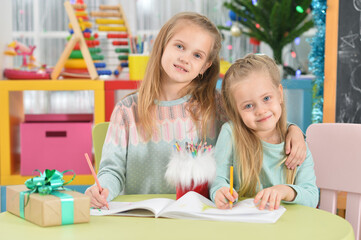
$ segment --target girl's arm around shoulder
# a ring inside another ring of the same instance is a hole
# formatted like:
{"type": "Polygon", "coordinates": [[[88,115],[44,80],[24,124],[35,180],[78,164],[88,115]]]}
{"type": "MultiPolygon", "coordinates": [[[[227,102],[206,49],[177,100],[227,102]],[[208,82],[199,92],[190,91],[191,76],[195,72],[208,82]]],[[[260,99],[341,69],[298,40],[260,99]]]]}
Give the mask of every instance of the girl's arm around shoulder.
{"type": "Polygon", "coordinates": [[[286,134],[285,145],[285,151],[288,156],[287,155],[286,165],[289,169],[293,169],[302,164],[305,159],[307,154],[307,150],[305,140],[305,136],[301,130],[297,125],[288,123],[287,136],[286,134]]]}
{"type": "MultiPolygon", "coordinates": [[[[233,151],[233,138],[231,126],[229,123],[225,123],[222,127],[221,131],[218,138],[215,148],[216,172],[216,177],[210,188],[210,196],[213,202],[215,199],[215,195],[217,190],[223,187],[229,187],[230,181],[229,183],[230,175],[229,171],[231,164],[232,166],[234,162],[233,151]]],[[[236,176],[235,179],[235,190],[236,188],[236,176]]]]}
{"type": "Polygon", "coordinates": [[[299,204],[312,207],[316,207],[318,205],[319,197],[319,193],[318,189],[316,185],[316,178],[314,168],[314,164],[313,160],[312,155],[307,147],[307,155],[305,160],[303,164],[298,167],[295,179],[295,183],[292,185],[287,185],[294,189],[296,193],[296,197],[291,203],[299,204]]]}

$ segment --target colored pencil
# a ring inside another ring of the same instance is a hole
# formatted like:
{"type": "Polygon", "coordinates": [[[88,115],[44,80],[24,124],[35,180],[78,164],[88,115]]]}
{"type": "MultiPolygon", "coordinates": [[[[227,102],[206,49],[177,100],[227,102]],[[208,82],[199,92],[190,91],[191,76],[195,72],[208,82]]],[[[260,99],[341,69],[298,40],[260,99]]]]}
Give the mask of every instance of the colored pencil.
{"type": "MultiPolygon", "coordinates": [[[[233,166],[230,166],[230,193],[233,197],[233,166]]],[[[230,207],[231,209],[233,205],[233,202],[229,201],[230,207]]]]}
{"type": "MultiPolygon", "coordinates": [[[[84,154],[87,161],[90,169],[97,185],[99,189],[100,192],[104,191],[103,190],[100,184],[94,169],[91,162],[89,157],[87,153],[84,154]]],[[[109,206],[107,202],[106,205],[109,211],[109,206]]]]}

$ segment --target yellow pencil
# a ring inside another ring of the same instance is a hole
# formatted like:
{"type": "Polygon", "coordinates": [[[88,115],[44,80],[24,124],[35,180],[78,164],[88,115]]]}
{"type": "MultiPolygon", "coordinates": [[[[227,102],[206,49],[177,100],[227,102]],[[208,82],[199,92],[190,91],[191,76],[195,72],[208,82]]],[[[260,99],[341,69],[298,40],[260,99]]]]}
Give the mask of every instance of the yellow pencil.
{"type": "Polygon", "coordinates": [[[177,143],[174,144],[178,150],[179,152],[180,150],[180,149],[177,143]]]}
{"type": "MultiPolygon", "coordinates": [[[[233,197],[233,166],[230,166],[230,193],[233,197]]],[[[231,209],[233,205],[233,202],[229,201],[230,207],[231,209]]]]}

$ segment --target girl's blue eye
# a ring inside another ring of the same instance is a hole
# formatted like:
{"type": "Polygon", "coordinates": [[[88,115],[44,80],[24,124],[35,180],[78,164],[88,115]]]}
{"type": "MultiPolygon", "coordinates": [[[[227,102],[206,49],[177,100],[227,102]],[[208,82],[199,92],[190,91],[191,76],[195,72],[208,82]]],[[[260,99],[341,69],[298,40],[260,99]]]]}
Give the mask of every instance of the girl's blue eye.
{"type": "Polygon", "coordinates": [[[201,56],[202,55],[198,54],[193,55],[197,58],[201,58],[201,56]]]}
{"type": "Polygon", "coordinates": [[[184,47],[182,45],[178,44],[175,46],[179,49],[182,49],[184,47]]]}
{"type": "Polygon", "coordinates": [[[270,96],[266,96],[265,98],[264,96],[264,101],[269,101],[270,100],[270,96]]]}
{"type": "Polygon", "coordinates": [[[245,109],[249,109],[253,107],[253,105],[251,104],[247,104],[245,107],[245,109]]]}

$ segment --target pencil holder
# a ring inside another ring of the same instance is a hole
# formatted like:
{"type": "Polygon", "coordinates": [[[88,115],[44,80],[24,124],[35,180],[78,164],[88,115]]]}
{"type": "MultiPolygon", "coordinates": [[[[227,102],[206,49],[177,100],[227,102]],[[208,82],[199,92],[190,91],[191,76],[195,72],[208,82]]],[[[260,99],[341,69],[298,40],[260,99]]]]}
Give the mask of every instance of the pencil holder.
{"type": "Polygon", "coordinates": [[[148,63],[149,57],[149,55],[137,54],[129,54],[128,60],[129,62],[129,79],[135,81],[139,81],[143,80],[146,68],[148,63]]]}
{"type": "Polygon", "coordinates": [[[212,183],[215,177],[216,173],[216,166],[214,157],[213,150],[209,148],[210,149],[200,149],[197,151],[190,151],[186,149],[182,150],[177,150],[173,151],[171,156],[170,161],[167,166],[165,177],[168,183],[176,187],[176,198],[178,199],[188,192],[190,191],[194,191],[202,195],[207,198],[209,198],[209,187],[212,183]]]}

